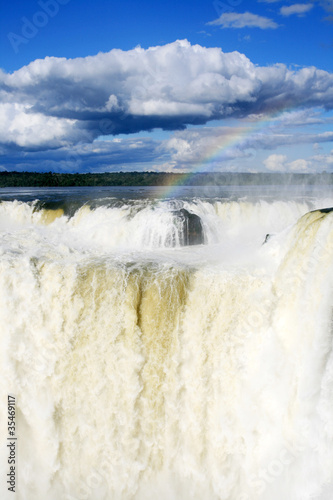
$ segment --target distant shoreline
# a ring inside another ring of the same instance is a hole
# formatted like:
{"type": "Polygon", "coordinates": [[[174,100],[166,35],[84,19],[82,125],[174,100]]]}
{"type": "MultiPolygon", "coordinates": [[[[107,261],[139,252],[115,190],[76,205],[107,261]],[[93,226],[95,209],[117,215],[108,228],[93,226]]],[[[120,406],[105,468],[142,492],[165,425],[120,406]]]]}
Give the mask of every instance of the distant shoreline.
{"type": "Polygon", "coordinates": [[[313,185],[318,184],[333,185],[333,173],[302,174],[298,173],[291,174],[287,173],[199,173],[192,174],[186,173],[138,172],[87,173],[53,173],[4,171],[0,173],[0,188],[9,187],[58,187],[91,186],[171,186],[175,185],[198,186],[266,185],[313,185]]]}

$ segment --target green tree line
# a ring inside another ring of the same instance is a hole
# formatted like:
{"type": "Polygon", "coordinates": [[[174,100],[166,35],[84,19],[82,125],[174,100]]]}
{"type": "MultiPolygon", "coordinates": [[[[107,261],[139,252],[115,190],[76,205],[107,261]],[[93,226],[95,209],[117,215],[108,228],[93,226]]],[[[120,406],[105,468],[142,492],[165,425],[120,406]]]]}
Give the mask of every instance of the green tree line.
{"type": "Polygon", "coordinates": [[[320,184],[333,184],[333,174],[325,172],[320,174],[247,173],[206,173],[186,174],[151,172],[134,172],[90,173],[67,173],[2,171],[0,175],[0,187],[59,187],[82,186],[166,186],[170,185],[209,186],[250,185],[303,184],[307,185],[320,184]]]}

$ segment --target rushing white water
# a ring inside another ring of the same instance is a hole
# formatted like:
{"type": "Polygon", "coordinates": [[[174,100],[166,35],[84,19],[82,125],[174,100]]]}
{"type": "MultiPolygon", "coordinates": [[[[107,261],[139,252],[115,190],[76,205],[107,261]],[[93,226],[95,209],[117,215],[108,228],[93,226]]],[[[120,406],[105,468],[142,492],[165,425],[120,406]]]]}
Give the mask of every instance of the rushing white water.
{"type": "MultiPolygon", "coordinates": [[[[333,496],[333,352],[332,348],[333,260],[333,212],[308,211],[333,205],[333,200],[269,201],[198,200],[153,202],[148,200],[82,206],[69,216],[61,208],[50,210],[33,203],[7,201],[0,203],[1,259],[0,263],[1,375],[1,469],[7,473],[6,394],[16,394],[18,475],[16,498],[24,500],[151,500],[331,500],[333,496]],[[201,218],[205,244],[184,247],[176,211],[181,208],[201,218]],[[267,232],[274,235],[263,245],[267,232]]],[[[13,498],[3,476],[1,498],[13,498]]]]}

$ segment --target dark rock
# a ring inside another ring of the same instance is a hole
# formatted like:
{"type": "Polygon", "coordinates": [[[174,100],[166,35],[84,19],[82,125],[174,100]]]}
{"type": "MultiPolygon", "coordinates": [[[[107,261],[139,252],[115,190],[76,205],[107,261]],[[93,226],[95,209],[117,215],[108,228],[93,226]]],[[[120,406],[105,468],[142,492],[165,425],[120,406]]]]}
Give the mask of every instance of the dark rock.
{"type": "Polygon", "coordinates": [[[325,208],[317,210],[315,210],[312,212],[318,211],[322,213],[331,213],[329,212],[333,211],[333,207],[329,207],[331,208],[325,208]]]}
{"type": "Polygon", "coordinates": [[[267,243],[271,238],[271,237],[275,235],[272,234],[266,234],[265,240],[264,240],[263,244],[267,243]]]}
{"type": "Polygon", "coordinates": [[[180,233],[180,240],[184,246],[193,245],[204,244],[204,235],[202,223],[200,218],[198,215],[194,214],[183,208],[173,212],[176,217],[176,224],[180,233]]]}

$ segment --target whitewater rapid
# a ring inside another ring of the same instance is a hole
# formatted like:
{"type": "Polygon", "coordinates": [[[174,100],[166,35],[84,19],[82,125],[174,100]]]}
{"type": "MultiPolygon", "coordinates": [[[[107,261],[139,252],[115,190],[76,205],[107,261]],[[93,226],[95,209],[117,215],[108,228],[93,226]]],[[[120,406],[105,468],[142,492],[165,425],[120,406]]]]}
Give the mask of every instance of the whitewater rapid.
{"type": "MultiPolygon", "coordinates": [[[[317,209],[333,206],[333,199],[287,201],[209,200],[111,200],[102,203],[49,207],[40,202],[4,201],[0,204],[1,258],[0,262],[1,376],[1,470],[8,471],[6,402],[8,393],[16,396],[17,454],[17,499],[32,500],[268,500],[332,500],[333,494],[333,379],[332,321],[333,287],[333,212],[322,212],[317,209]],[[184,246],[175,211],[183,208],[201,218],[204,240],[200,245],[184,246]],[[263,244],[267,233],[273,235],[263,244]]],[[[14,498],[2,478],[1,498],[14,498]]]]}

